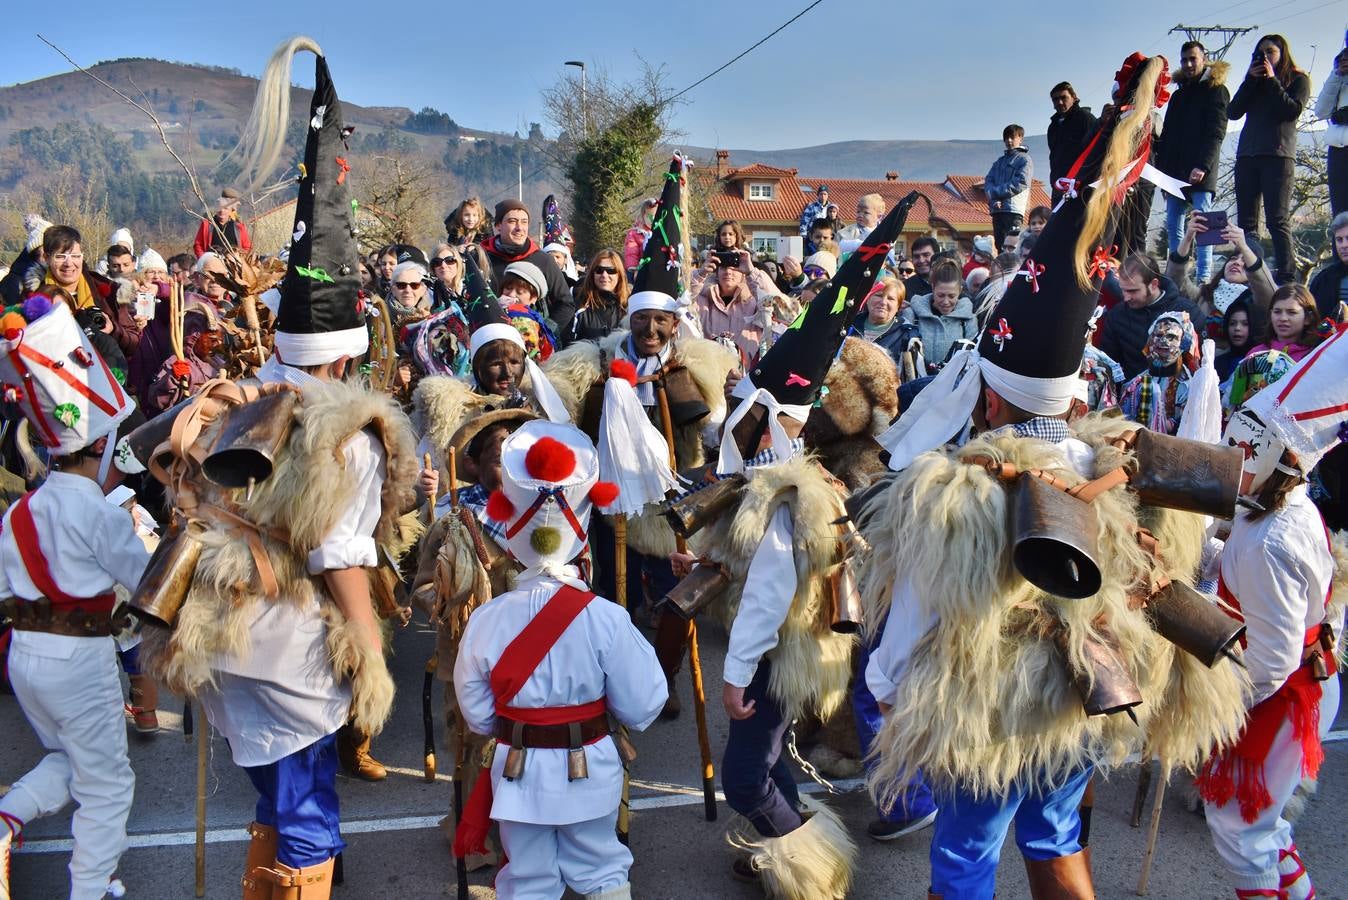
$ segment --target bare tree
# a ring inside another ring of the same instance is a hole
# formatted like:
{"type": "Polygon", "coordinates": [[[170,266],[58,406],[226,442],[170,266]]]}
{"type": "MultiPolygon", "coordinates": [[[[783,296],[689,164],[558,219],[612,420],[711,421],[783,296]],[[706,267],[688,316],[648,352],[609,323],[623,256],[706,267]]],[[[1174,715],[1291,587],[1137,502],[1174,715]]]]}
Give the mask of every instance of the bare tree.
{"type": "Polygon", "coordinates": [[[391,243],[404,243],[429,247],[441,234],[439,212],[446,204],[445,178],[443,173],[436,173],[425,161],[397,156],[377,155],[371,158],[373,168],[359,177],[354,169],[352,175],[356,194],[364,198],[360,201],[358,219],[360,232],[357,238],[365,251],[372,251],[391,243]]]}

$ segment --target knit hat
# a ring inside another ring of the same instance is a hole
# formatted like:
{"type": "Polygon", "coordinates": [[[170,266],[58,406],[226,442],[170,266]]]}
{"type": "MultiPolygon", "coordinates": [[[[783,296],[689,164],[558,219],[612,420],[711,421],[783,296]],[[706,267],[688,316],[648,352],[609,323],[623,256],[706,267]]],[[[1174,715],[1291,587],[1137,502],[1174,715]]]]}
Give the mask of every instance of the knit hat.
{"type": "Polygon", "coordinates": [[[682,277],[684,271],[682,222],[685,216],[682,191],[686,179],[684,158],[677,151],[672,157],[652,224],[652,230],[644,246],[633,282],[632,293],[627,302],[627,314],[645,310],[676,313],[680,307],[678,299],[683,292],[682,277]]]}
{"type": "Polygon", "coordinates": [[[827,278],[833,278],[837,271],[838,263],[836,256],[829,251],[821,250],[812,254],[803,261],[802,268],[809,267],[817,267],[825,271],[827,278]]]}
{"type": "Polygon", "coordinates": [[[359,298],[358,250],[355,240],[354,216],[348,178],[347,149],[342,108],[324,56],[316,54],[315,85],[307,124],[302,173],[296,207],[292,240],[280,297],[275,336],[275,350],[285,363],[296,366],[317,365],[333,362],[344,356],[360,356],[369,349],[369,337],[359,298]]]}
{"type": "Polygon", "coordinates": [[[717,471],[728,474],[743,471],[745,455],[751,455],[762,432],[737,444],[733,431],[756,403],[766,408],[766,423],[778,461],[790,458],[789,442],[777,418],[781,413],[804,424],[818,397],[830,367],[835,362],[860,305],[882,272],[886,256],[903,228],[910,210],[922,196],[915,190],[902,199],[844,262],[836,274],[735,388],[734,395],[742,401],[724,423],[717,471]]]}
{"type": "Polygon", "coordinates": [[[974,251],[990,259],[996,256],[993,240],[990,236],[984,235],[976,235],[972,242],[974,251]]]}
{"type": "Polygon", "coordinates": [[[502,444],[502,487],[488,498],[487,515],[506,526],[506,544],[511,555],[529,568],[549,568],[563,566],[575,559],[587,545],[589,521],[593,505],[608,505],[616,499],[617,487],[599,480],[597,451],[586,435],[573,425],[539,420],[522,423],[502,444]]]}
{"type": "MultiPolygon", "coordinates": [[[[1122,86],[1096,134],[1068,171],[1070,183],[1063,199],[989,317],[976,350],[960,350],[879,441],[889,452],[891,469],[905,469],[918,454],[938,447],[964,432],[984,387],[992,390],[1015,407],[1035,416],[1060,416],[1069,410],[1077,386],[1088,327],[1097,304],[1097,283],[1113,265],[1110,250],[1096,246],[1093,257],[1079,259],[1077,248],[1087,230],[1088,209],[1110,145],[1118,141],[1137,142],[1126,150],[1148,147],[1147,114],[1165,91],[1165,60],[1158,57],[1161,71],[1153,96],[1138,100],[1144,120],[1135,120],[1141,130],[1118,127],[1134,106],[1133,94],[1150,62],[1134,54],[1115,77],[1122,86]]],[[[1099,201],[1117,205],[1129,179],[1140,175],[1139,164],[1125,167],[1119,184],[1099,201]]]]}
{"type": "Polygon", "coordinates": [[[109,241],[109,246],[120,246],[125,247],[127,251],[133,253],[135,252],[134,243],[131,232],[126,227],[122,227],[115,230],[112,234],[109,241]]]}
{"type": "Polygon", "coordinates": [[[224,210],[239,206],[242,198],[238,191],[230,187],[222,188],[220,196],[217,200],[217,209],[224,210]]]}
{"type": "Polygon", "coordinates": [[[566,244],[559,241],[555,241],[547,244],[543,247],[543,251],[550,254],[554,252],[558,252],[564,254],[565,262],[561,264],[562,271],[567,278],[573,281],[578,280],[579,275],[572,255],[570,249],[566,244]]]}
{"type": "Polygon", "coordinates": [[[494,224],[499,225],[508,213],[516,210],[523,211],[527,214],[527,207],[519,200],[513,198],[509,198],[499,202],[495,208],[494,224]]]}
{"type": "Polygon", "coordinates": [[[513,276],[527,283],[535,290],[535,300],[542,300],[548,296],[548,285],[541,269],[535,264],[526,260],[520,260],[508,264],[504,270],[501,279],[502,286],[507,279],[513,276]]]}
{"type": "Polygon", "coordinates": [[[163,257],[156,251],[152,248],[147,247],[142,253],[138,259],[136,268],[138,272],[145,272],[151,270],[158,270],[167,271],[167,265],[163,257]]]}
{"type": "Polygon", "coordinates": [[[31,254],[42,246],[45,231],[52,226],[52,223],[37,215],[30,213],[22,217],[26,235],[25,247],[31,254]]]}

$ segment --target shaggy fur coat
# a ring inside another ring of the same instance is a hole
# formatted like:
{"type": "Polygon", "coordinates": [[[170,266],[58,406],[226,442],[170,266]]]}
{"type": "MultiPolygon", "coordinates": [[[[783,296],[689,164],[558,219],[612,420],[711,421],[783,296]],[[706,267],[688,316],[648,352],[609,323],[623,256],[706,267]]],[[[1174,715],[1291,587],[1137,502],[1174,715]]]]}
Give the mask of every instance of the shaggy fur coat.
{"type": "MultiPolygon", "coordinates": [[[[1004,795],[1016,781],[1055,785],[1087,763],[1105,769],[1123,763],[1130,753],[1159,756],[1164,766],[1196,769],[1213,749],[1234,741],[1241,727],[1249,684],[1242,670],[1224,661],[1210,669],[1153,632],[1144,611],[1129,607],[1129,588],[1154,579],[1153,561],[1137,545],[1134,527],[1147,527],[1160,542],[1164,575],[1192,585],[1202,551],[1203,521],[1192,514],[1139,506],[1135,495],[1120,487],[1106,492],[1091,504],[1099,525],[1098,556],[1104,586],[1095,596],[1071,602],[1047,595],[1026,582],[1011,565],[1015,510],[1011,492],[982,468],[960,460],[977,455],[1049,471],[1071,485],[1082,481],[1053,444],[994,432],[953,453],[926,453],[872,498],[861,515],[862,532],[872,548],[858,574],[868,623],[884,621],[896,577],[907,577],[923,610],[938,623],[916,644],[889,717],[877,741],[872,787],[883,805],[918,771],[932,784],[957,785],[977,795],[1004,795]],[[1125,665],[1142,692],[1137,726],[1125,715],[1087,718],[1066,663],[1084,669],[1083,644],[1106,622],[1125,665]],[[1055,619],[1064,623],[1070,660],[1064,660],[1053,637],[1055,619]]],[[[1133,424],[1094,416],[1074,425],[1077,435],[1095,450],[1095,476],[1116,468],[1128,455],[1107,441],[1133,424]]]]}
{"type": "MultiPolygon", "coordinates": [[[[285,447],[276,460],[273,474],[246,497],[243,491],[229,492],[231,500],[248,520],[260,526],[260,538],[281,589],[275,600],[262,596],[248,544],[229,528],[207,523],[200,560],[173,631],[147,627],[142,659],[148,670],[176,692],[192,695],[213,681],[210,663],[217,654],[245,655],[254,604],[272,602],[304,604],[317,598],[327,630],[326,644],[333,669],[352,679],[352,716],[360,729],[377,734],[391,711],[394,689],[383,655],[361,642],[335,603],[325,597],[321,579],[307,574],[307,558],[332,529],[353,498],[356,486],[344,477],[343,444],[356,433],[368,428],[384,445],[386,469],[375,536],[382,553],[394,554],[400,514],[414,503],[413,484],[417,467],[412,433],[404,414],[391,400],[361,384],[329,383],[303,391],[285,447]]],[[[388,588],[386,571],[370,569],[372,597],[388,588]]]]}

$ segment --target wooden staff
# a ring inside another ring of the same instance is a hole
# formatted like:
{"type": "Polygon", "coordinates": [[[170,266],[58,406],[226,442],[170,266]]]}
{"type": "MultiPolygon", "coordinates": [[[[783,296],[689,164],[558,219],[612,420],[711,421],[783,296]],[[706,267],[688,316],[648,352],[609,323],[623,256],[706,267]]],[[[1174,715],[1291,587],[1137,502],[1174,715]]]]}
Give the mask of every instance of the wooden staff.
{"type": "Polygon", "coordinates": [[[1147,842],[1142,862],[1136,894],[1144,897],[1147,893],[1150,873],[1154,860],[1163,803],[1168,781],[1167,777],[1162,779],[1158,782],[1150,822],[1147,842]]]}
{"type": "Polygon", "coordinates": [[[204,724],[197,732],[197,773],[195,823],[195,896],[202,899],[205,895],[206,784],[209,727],[204,724]]]}
{"type": "MultiPolygon", "coordinates": [[[[462,819],[464,805],[463,790],[463,777],[466,758],[467,733],[461,711],[456,708],[455,732],[457,744],[452,784],[456,833],[462,819]]],[[[447,469],[448,483],[446,487],[449,493],[451,514],[457,516],[459,512],[459,503],[455,487],[457,480],[457,448],[451,444],[447,449],[447,469]]],[[[466,862],[466,858],[456,857],[457,900],[468,900],[469,896],[466,862]]],[[[490,771],[479,772],[479,777],[490,777],[490,771]]],[[[429,454],[425,455],[429,468],[429,454]]],[[[429,663],[427,678],[430,678],[429,663]]]]}
{"type": "MultiPolygon", "coordinates": [[[[424,758],[423,762],[424,780],[428,783],[434,783],[437,765],[436,761],[432,704],[432,698],[435,675],[438,665],[438,651],[433,651],[425,666],[422,693],[423,740],[424,758]]],[[[434,511],[445,486],[441,484],[427,499],[426,523],[429,527],[434,521],[434,511]]],[[[452,492],[454,475],[454,448],[450,447],[449,478],[450,482],[448,486],[452,492]]],[[[423,453],[423,468],[432,469],[432,461],[429,453],[423,453]]],[[[451,495],[451,507],[456,509],[457,503],[455,497],[451,495]]]]}
{"type": "MultiPolygon", "coordinates": [[[[615,549],[615,600],[623,609],[627,609],[627,570],[626,561],[627,539],[627,519],[625,514],[619,513],[614,517],[615,549]]],[[[626,846],[630,838],[630,771],[628,765],[624,760],[623,765],[624,775],[616,830],[620,842],[626,846]]],[[[622,733],[626,736],[625,726],[620,726],[622,733]]]]}
{"type": "MultiPolygon", "coordinates": [[[[714,777],[714,771],[706,713],[706,703],[695,618],[688,621],[687,638],[695,717],[697,726],[699,750],[701,758],[705,817],[707,821],[715,821],[717,817],[714,777]]],[[[658,399],[663,431],[668,445],[670,471],[677,473],[677,467],[672,420],[668,399],[663,380],[657,378],[654,383],[658,399]]],[[[684,537],[676,535],[676,547],[679,553],[687,553],[687,543],[684,537]]]]}
{"type": "MultiPolygon", "coordinates": [[[[425,517],[426,524],[429,525],[434,522],[435,514],[434,509],[438,496],[438,490],[432,492],[427,498],[427,505],[425,517]]],[[[423,468],[428,470],[432,468],[432,462],[430,452],[423,453],[423,468]]]]}

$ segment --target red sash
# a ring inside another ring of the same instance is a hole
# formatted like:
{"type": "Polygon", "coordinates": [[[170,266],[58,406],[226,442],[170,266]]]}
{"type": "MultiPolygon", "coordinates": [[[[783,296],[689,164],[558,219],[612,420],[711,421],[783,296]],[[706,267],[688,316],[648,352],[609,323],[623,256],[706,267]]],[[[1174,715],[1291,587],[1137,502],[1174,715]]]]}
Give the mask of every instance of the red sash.
{"type": "MultiPolygon", "coordinates": [[[[570,625],[596,595],[564,584],[504,650],[491,672],[490,683],[496,702],[496,713],[528,724],[551,725],[582,721],[603,713],[607,707],[604,697],[583,705],[548,708],[522,708],[509,706],[509,701],[515,697],[570,625]]],[[[471,853],[487,853],[485,841],[489,827],[493,796],[490,772],[483,772],[478,778],[456,829],[453,850],[455,856],[461,858],[471,853]]]]}
{"type": "Polygon", "coordinates": [[[57,586],[51,574],[49,563],[42,550],[37,531],[29,506],[31,491],[14,504],[9,521],[22,561],[30,579],[41,594],[50,600],[55,609],[71,609],[77,606],[91,613],[111,612],[115,601],[115,594],[110,592],[90,598],[75,597],[65,593],[57,586]]]}
{"type": "MultiPolygon", "coordinates": [[[[1209,758],[1199,773],[1196,783],[1202,798],[1221,807],[1234,798],[1239,802],[1242,819],[1251,823],[1274,802],[1265,782],[1264,765],[1284,721],[1291,721],[1293,739],[1302,746],[1302,777],[1315,778],[1325,757],[1319,736],[1321,685],[1313,676],[1308,663],[1303,663],[1273,694],[1251,708],[1237,743],[1223,753],[1209,758]]],[[[1227,613],[1239,621],[1244,621],[1239,601],[1219,578],[1218,594],[1228,607],[1227,613]]],[[[1303,650],[1318,643],[1322,626],[1316,625],[1306,631],[1303,638],[1303,650]]],[[[1337,671],[1335,656],[1330,653],[1324,660],[1331,678],[1337,671]]],[[[1332,585],[1324,601],[1327,609],[1332,597],[1332,585]]]]}

